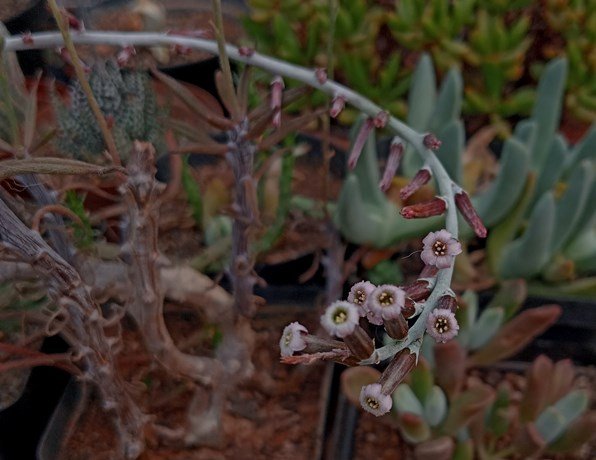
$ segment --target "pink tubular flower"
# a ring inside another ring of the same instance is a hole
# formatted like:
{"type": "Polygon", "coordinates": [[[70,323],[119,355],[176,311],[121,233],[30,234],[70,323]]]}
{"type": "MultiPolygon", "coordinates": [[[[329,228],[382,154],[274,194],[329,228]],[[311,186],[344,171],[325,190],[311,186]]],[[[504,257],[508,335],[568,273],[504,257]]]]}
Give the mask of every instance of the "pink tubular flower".
{"type": "Polygon", "coordinates": [[[400,138],[396,136],[391,142],[389,153],[382,179],[379,186],[382,191],[387,191],[389,188],[401,161],[404,151],[404,145],[400,138]]]}
{"type": "Polygon", "coordinates": [[[309,334],[306,327],[297,322],[292,322],[284,328],[279,344],[281,352],[281,356],[292,356],[294,352],[302,350],[306,348],[306,344],[303,335],[309,334]]]}
{"type": "Polygon", "coordinates": [[[424,146],[431,150],[435,150],[435,151],[439,149],[442,143],[434,134],[430,133],[427,133],[423,139],[423,142],[424,146]]]}
{"type": "Polygon", "coordinates": [[[364,121],[360,127],[355,140],[352,147],[348,160],[348,167],[350,170],[354,169],[361,154],[365,144],[375,125],[372,119],[369,118],[364,121]]]}
{"type": "Polygon", "coordinates": [[[487,230],[473,206],[468,194],[465,191],[461,190],[454,195],[455,202],[458,209],[466,221],[474,231],[477,236],[484,239],[487,235],[487,230]]]}
{"type": "Polygon", "coordinates": [[[321,318],[321,324],[330,335],[342,338],[353,333],[359,321],[358,308],[352,303],[345,301],[337,301],[328,306],[321,318]]]}
{"type": "Polygon", "coordinates": [[[393,285],[385,284],[377,287],[371,294],[367,304],[368,308],[375,316],[383,318],[383,320],[387,320],[394,319],[400,315],[405,304],[405,292],[401,289],[393,285]]]}
{"type": "Polygon", "coordinates": [[[434,266],[440,269],[447,268],[451,266],[456,255],[460,254],[463,251],[460,244],[447,230],[443,229],[436,232],[429,233],[423,240],[424,247],[420,257],[425,264],[434,266]]]}
{"type": "Polygon", "coordinates": [[[323,85],[327,80],[328,79],[327,72],[324,68],[317,68],[315,71],[315,76],[319,84],[323,85]]]}
{"type": "Polygon", "coordinates": [[[348,295],[348,301],[358,306],[359,314],[362,317],[366,316],[367,311],[366,304],[370,295],[374,290],[376,286],[372,283],[368,281],[360,281],[352,286],[348,295]]]}
{"type": "Polygon", "coordinates": [[[340,94],[334,97],[331,104],[330,112],[329,114],[331,118],[336,118],[341,112],[344,109],[346,101],[346,97],[340,94]]]}
{"type": "Polygon", "coordinates": [[[403,207],[399,213],[406,219],[431,217],[434,216],[441,215],[447,210],[447,204],[444,198],[436,197],[431,200],[403,207]]]}
{"type": "Polygon", "coordinates": [[[387,413],[391,410],[392,404],[391,396],[382,393],[381,388],[382,390],[381,384],[377,383],[373,383],[362,387],[360,395],[360,402],[364,410],[378,417],[387,413]]]}
{"type": "Polygon", "coordinates": [[[427,333],[437,341],[443,343],[452,339],[458,334],[459,326],[454,313],[449,309],[443,309],[437,308],[431,312],[427,319],[426,328],[427,333]]]}
{"type": "Polygon", "coordinates": [[[400,190],[400,198],[403,202],[406,200],[423,186],[429,182],[432,176],[429,168],[425,166],[419,170],[409,183],[400,190]]]}

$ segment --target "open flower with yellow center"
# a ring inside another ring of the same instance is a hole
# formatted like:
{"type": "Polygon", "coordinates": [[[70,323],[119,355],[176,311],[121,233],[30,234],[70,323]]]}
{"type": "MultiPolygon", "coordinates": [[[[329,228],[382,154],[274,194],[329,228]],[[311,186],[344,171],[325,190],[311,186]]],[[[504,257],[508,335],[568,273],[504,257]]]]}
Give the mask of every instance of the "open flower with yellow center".
{"type": "Polygon", "coordinates": [[[438,342],[443,342],[443,343],[452,339],[458,334],[459,326],[454,313],[449,309],[445,309],[437,308],[431,312],[427,319],[426,328],[427,333],[438,342]]]}
{"type": "Polygon", "coordinates": [[[393,319],[400,315],[405,304],[405,291],[393,285],[387,284],[378,286],[370,295],[367,306],[368,308],[375,316],[383,318],[383,320],[393,319]]]}
{"type": "Polygon", "coordinates": [[[321,324],[330,335],[342,338],[353,333],[359,321],[358,308],[352,303],[345,301],[337,301],[328,306],[321,318],[321,324]]]}
{"type": "Polygon", "coordinates": [[[460,243],[445,229],[429,233],[423,240],[424,247],[421,254],[421,258],[425,264],[434,266],[440,269],[449,268],[452,264],[455,256],[461,253],[462,249],[460,243]]]}
{"type": "Polygon", "coordinates": [[[380,416],[389,412],[392,406],[392,400],[391,396],[383,393],[382,390],[382,385],[378,383],[373,383],[363,387],[360,394],[360,402],[362,407],[368,412],[376,416],[380,416]]]}
{"type": "Polygon", "coordinates": [[[303,350],[307,347],[303,336],[308,334],[308,330],[304,326],[297,322],[292,322],[284,328],[279,344],[281,353],[281,356],[292,356],[294,352],[303,350]]]}
{"type": "Polygon", "coordinates": [[[348,295],[348,301],[356,305],[359,311],[359,315],[362,317],[366,316],[368,311],[367,306],[367,302],[370,295],[374,290],[376,286],[369,281],[360,281],[352,286],[348,295]]]}

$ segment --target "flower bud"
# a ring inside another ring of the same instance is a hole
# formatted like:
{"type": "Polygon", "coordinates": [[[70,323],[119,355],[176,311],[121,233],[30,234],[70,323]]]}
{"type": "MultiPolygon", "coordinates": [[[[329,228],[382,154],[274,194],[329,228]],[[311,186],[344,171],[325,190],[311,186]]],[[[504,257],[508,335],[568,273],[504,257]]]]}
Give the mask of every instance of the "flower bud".
{"type": "Polygon", "coordinates": [[[407,376],[411,370],[415,367],[417,359],[416,355],[410,352],[409,348],[406,348],[399,352],[393,357],[388,365],[383,372],[379,380],[379,384],[381,384],[381,393],[391,395],[397,387],[407,376]]]}
{"type": "Polygon", "coordinates": [[[361,360],[369,358],[374,350],[374,342],[373,340],[360,325],[357,325],[351,334],[347,335],[343,338],[344,342],[355,357],[361,360]]]}
{"type": "Polygon", "coordinates": [[[346,99],[343,95],[339,94],[340,95],[337,95],[333,98],[329,114],[331,118],[336,118],[341,112],[344,108],[345,107],[346,99]]]}
{"type": "Polygon", "coordinates": [[[426,300],[430,294],[432,286],[431,287],[432,283],[428,280],[424,279],[419,279],[411,284],[403,288],[406,294],[411,300],[416,301],[426,300]]]}
{"type": "Polygon", "coordinates": [[[429,182],[432,176],[430,169],[428,167],[424,167],[419,170],[409,183],[400,190],[400,200],[405,201],[406,200],[423,186],[429,182]]]}
{"type": "Polygon", "coordinates": [[[348,159],[348,169],[354,169],[364,146],[370,134],[374,127],[374,123],[372,119],[367,119],[361,126],[353,145],[350,155],[348,159]]]}
{"type": "Polygon", "coordinates": [[[477,236],[484,239],[487,235],[487,230],[472,204],[468,194],[462,190],[455,194],[455,202],[458,209],[466,221],[474,231],[477,236]]]}
{"type": "Polygon", "coordinates": [[[323,68],[317,68],[315,71],[315,76],[318,82],[322,85],[326,82],[328,78],[326,70],[323,68]]]}
{"type": "Polygon", "coordinates": [[[238,48],[238,52],[240,56],[245,57],[252,57],[254,54],[256,49],[244,46],[242,46],[238,48]]]}
{"type": "Polygon", "coordinates": [[[456,298],[452,295],[447,294],[439,298],[437,302],[437,309],[447,309],[453,312],[455,314],[458,308],[458,307],[456,298]]]}
{"type": "Polygon", "coordinates": [[[304,335],[308,335],[308,331],[304,326],[297,322],[292,322],[284,328],[279,344],[281,352],[281,356],[292,356],[295,351],[300,351],[306,349],[306,343],[304,339],[304,335]]]}
{"type": "Polygon", "coordinates": [[[439,149],[442,143],[434,134],[430,133],[429,133],[424,136],[423,141],[423,145],[429,149],[435,151],[439,149]]]}
{"type": "Polygon", "coordinates": [[[385,111],[380,111],[373,119],[373,123],[375,127],[379,129],[384,128],[387,123],[389,119],[389,113],[385,111]]]}
{"type": "Polygon", "coordinates": [[[432,200],[403,207],[400,212],[403,217],[407,219],[428,217],[441,215],[447,210],[447,201],[440,197],[434,197],[432,200]]]}
{"type": "Polygon", "coordinates": [[[382,179],[379,185],[380,189],[384,191],[388,190],[391,184],[393,178],[398,168],[404,153],[404,145],[400,138],[396,136],[393,139],[390,146],[389,155],[386,164],[382,179]]]}
{"type": "Polygon", "coordinates": [[[271,94],[270,107],[274,112],[273,119],[273,123],[274,127],[279,127],[281,124],[281,115],[282,95],[284,87],[284,83],[282,78],[280,76],[276,76],[271,83],[271,94]]]}

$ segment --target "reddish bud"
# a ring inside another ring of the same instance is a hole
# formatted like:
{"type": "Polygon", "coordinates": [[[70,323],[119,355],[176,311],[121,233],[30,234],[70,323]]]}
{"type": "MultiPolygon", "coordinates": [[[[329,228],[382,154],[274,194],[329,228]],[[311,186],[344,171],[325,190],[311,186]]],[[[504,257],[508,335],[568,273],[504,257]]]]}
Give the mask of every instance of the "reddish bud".
{"type": "Polygon", "coordinates": [[[425,265],[420,274],[418,278],[420,279],[424,279],[435,278],[438,273],[438,268],[432,265],[425,265]]]}
{"type": "Polygon", "coordinates": [[[339,115],[344,108],[345,107],[346,99],[343,95],[337,95],[332,99],[332,104],[330,110],[330,117],[335,118],[339,115]]]}
{"type": "Polygon", "coordinates": [[[429,182],[432,176],[429,168],[425,167],[418,171],[409,184],[408,184],[400,190],[400,197],[402,201],[406,200],[418,190],[423,186],[429,182]]]}
{"type": "Polygon", "coordinates": [[[84,31],[85,29],[83,22],[76,17],[71,13],[63,9],[63,13],[67,20],[67,21],[69,28],[76,30],[80,32],[84,31]]]}
{"type": "Polygon", "coordinates": [[[183,56],[189,55],[192,51],[192,48],[189,47],[181,44],[176,43],[171,46],[170,49],[172,53],[183,56]]]}
{"type": "Polygon", "coordinates": [[[328,78],[326,70],[323,68],[317,68],[315,71],[315,76],[317,80],[321,85],[325,83],[327,83],[326,82],[328,78]]]}
{"type": "Polygon", "coordinates": [[[356,165],[363,148],[370,134],[374,127],[374,123],[372,119],[367,119],[361,126],[354,143],[352,147],[352,150],[348,159],[348,168],[353,169],[356,165]]]}
{"type": "Polygon", "coordinates": [[[406,297],[404,307],[402,311],[403,316],[408,319],[414,316],[416,312],[416,308],[415,303],[411,298],[406,297]]]}
{"type": "Polygon", "coordinates": [[[416,301],[426,300],[430,294],[431,290],[431,283],[427,280],[420,279],[415,282],[403,288],[406,293],[406,296],[410,298],[411,300],[416,301]]]}
{"type": "Polygon", "coordinates": [[[381,385],[383,393],[391,395],[397,387],[406,377],[416,364],[417,359],[416,354],[411,353],[409,349],[405,348],[394,356],[380,377],[379,382],[381,385]]]}
{"type": "Polygon", "coordinates": [[[442,215],[446,211],[447,207],[446,201],[440,197],[436,197],[429,201],[406,206],[401,209],[400,214],[407,219],[428,217],[442,215]]]}
{"type": "Polygon", "coordinates": [[[118,53],[116,58],[117,62],[117,64],[121,67],[128,63],[130,59],[133,55],[136,55],[136,49],[131,45],[127,45],[118,53]]]}
{"type": "Polygon", "coordinates": [[[244,46],[242,46],[238,48],[238,53],[239,51],[240,56],[247,57],[252,57],[254,54],[256,49],[244,46]]]}
{"type": "Polygon", "coordinates": [[[273,121],[273,125],[278,128],[281,124],[281,113],[282,95],[284,87],[284,83],[282,78],[280,76],[276,76],[271,83],[271,94],[270,107],[274,112],[273,121]]]}
{"type": "Polygon", "coordinates": [[[484,239],[487,235],[487,230],[472,204],[468,194],[462,190],[455,194],[455,202],[458,209],[466,221],[474,231],[477,236],[484,239]]]}
{"type": "Polygon", "coordinates": [[[431,133],[424,135],[423,143],[423,145],[429,149],[437,151],[439,149],[441,145],[441,140],[437,139],[435,135],[431,133]]]}
{"type": "Polygon", "coordinates": [[[389,154],[383,175],[382,179],[379,185],[382,191],[386,191],[390,187],[392,179],[393,179],[403,156],[404,149],[404,145],[398,137],[395,137],[391,142],[389,154]]]}
{"type": "Polygon", "coordinates": [[[22,35],[22,39],[23,43],[28,45],[32,45],[34,44],[34,40],[32,36],[31,32],[27,32],[22,35]]]}
{"type": "Polygon", "coordinates": [[[374,117],[373,122],[375,127],[381,129],[379,128],[384,128],[387,123],[389,119],[389,113],[385,111],[381,111],[374,117]]]}
{"type": "Polygon", "coordinates": [[[112,129],[115,123],[115,120],[113,115],[110,114],[106,116],[105,115],[105,119],[108,129],[112,129]]]}
{"type": "Polygon", "coordinates": [[[446,309],[451,311],[454,313],[456,312],[458,308],[457,301],[455,297],[451,295],[445,295],[441,297],[440,297],[437,302],[437,309],[446,309]]]}

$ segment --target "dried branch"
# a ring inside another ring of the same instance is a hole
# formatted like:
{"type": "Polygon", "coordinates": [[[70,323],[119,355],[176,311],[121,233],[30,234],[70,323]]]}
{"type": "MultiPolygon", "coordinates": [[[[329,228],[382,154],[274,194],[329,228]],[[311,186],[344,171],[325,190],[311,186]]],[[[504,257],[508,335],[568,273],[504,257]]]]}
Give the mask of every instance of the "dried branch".
{"type": "Polygon", "coordinates": [[[121,456],[127,458],[137,458],[144,449],[144,428],[146,417],[133,400],[127,390],[126,385],[116,370],[113,352],[101,325],[101,309],[90,295],[90,289],[84,284],[76,270],[51,248],[47,244],[37,233],[27,228],[4,202],[0,199],[0,244],[3,248],[21,261],[30,263],[35,272],[48,281],[48,295],[57,306],[64,309],[71,332],[71,343],[86,378],[96,385],[105,408],[114,412],[116,429],[120,437],[121,456]]]}

